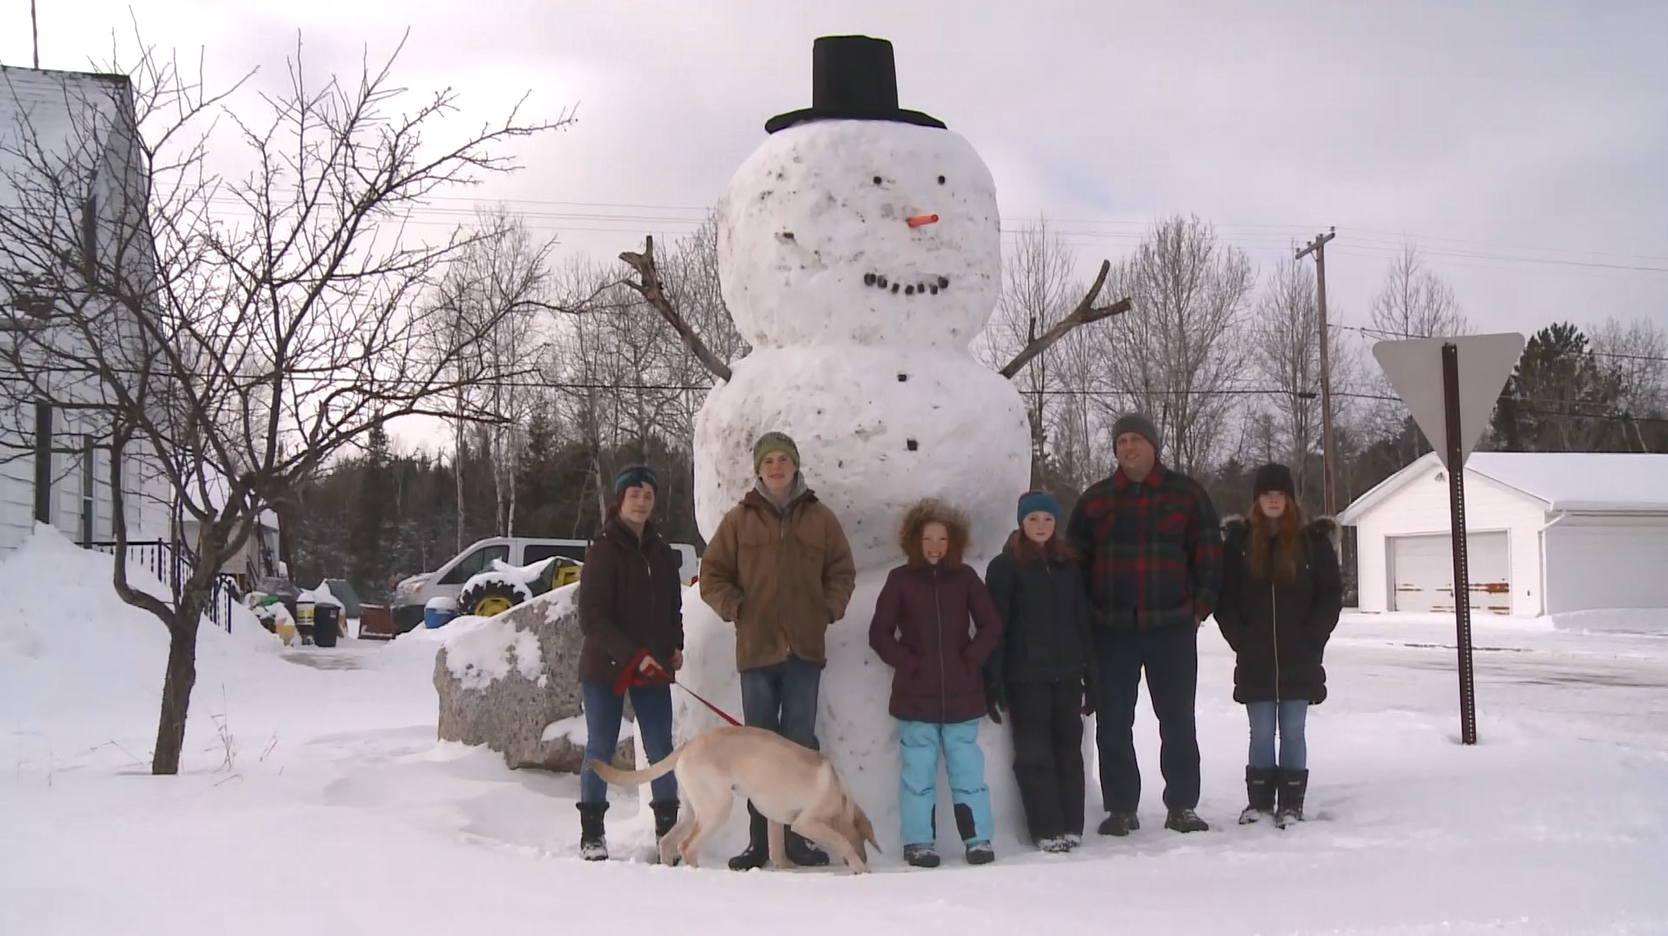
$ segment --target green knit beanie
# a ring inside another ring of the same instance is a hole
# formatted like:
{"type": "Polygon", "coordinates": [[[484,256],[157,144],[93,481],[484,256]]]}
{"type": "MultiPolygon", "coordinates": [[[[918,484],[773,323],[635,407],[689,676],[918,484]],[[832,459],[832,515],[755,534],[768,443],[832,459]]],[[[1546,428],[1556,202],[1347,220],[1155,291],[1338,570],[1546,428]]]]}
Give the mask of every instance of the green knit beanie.
{"type": "Polygon", "coordinates": [[[765,457],[772,452],[784,452],[793,462],[796,469],[800,466],[800,453],[793,439],[784,433],[772,431],[764,434],[756,441],[753,452],[754,473],[758,475],[765,457]]]}

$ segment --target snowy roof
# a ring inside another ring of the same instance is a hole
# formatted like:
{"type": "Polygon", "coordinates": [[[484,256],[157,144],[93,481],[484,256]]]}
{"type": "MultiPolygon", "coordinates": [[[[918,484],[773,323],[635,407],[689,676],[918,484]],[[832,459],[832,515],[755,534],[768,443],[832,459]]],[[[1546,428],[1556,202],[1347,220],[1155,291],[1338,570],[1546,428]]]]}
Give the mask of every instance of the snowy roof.
{"type": "MultiPolygon", "coordinates": [[[[1475,452],[1466,462],[1467,471],[1515,490],[1544,504],[1548,511],[1608,513],[1668,513],[1668,454],[1475,452]]],[[[1340,523],[1354,525],[1365,512],[1413,478],[1440,464],[1433,452],[1409,465],[1360,497],[1339,515],[1340,523]]]]}

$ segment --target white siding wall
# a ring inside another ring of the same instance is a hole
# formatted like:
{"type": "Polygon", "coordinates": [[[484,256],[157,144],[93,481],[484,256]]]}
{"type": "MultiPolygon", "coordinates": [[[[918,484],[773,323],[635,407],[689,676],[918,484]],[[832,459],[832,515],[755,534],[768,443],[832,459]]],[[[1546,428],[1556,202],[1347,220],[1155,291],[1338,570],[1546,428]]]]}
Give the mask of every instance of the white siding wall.
{"type": "Polygon", "coordinates": [[[1668,608],[1668,516],[1610,517],[1573,515],[1562,518],[1546,530],[1548,614],[1603,608],[1668,608]]]}
{"type": "MultiPolygon", "coordinates": [[[[1446,473],[1439,463],[1432,462],[1361,517],[1357,527],[1357,551],[1360,610],[1385,612],[1389,607],[1389,562],[1385,539],[1399,535],[1447,533],[1451,525],[1446,473]]],[[[1546,523],[1543,504],[1523,494],[1468,471],[1466,478],[1466,522],[1469,533],[1504,531],[1508,536],[1511,559],[1512,613],[1516,615],[1542,614],[1539,529],[1546,523]]]]}

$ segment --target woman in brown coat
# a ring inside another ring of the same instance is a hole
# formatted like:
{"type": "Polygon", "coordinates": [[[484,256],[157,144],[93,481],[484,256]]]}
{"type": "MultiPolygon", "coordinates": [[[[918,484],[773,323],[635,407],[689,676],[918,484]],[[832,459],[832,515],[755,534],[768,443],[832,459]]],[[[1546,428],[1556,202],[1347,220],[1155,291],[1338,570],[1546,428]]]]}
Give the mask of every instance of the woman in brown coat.
{"type": "MultiPolygon", "coordinates": [[[[603,816],[607,809],[607,783],[588,767],[592,760],[612,761],[621,729],[625,693],[629,692],[649,761],[656,762],[672,753],[671,673],[682,667],[683,629],[679,554],[655,531],[652,521],[658,485],[652,470],[635,465],[622,471],[615,479],[616,496],[604,524],[590,546],[580,576],[579,605],[582,642],[579,671],[587,733],[585,768],[581,772],[581,855],[588,860],[607,859],[603,816]]],[[[675,776],[668,774],[650,783],[657,838],[665,835],[676,822],[679,806],[675,776]]]]}
{"type": "Polygon", "coordinates": [[[878,598],[870,633],[870,647],[895,670],[888,712],[897,720],[901,748],[900,815],[906,862],[917,867],[938,865],[933,818],[938,757],[942,751],[949,778],[957,827],[971,865],[994,861],[990,799],[977,734],[987,706],[983,667],[1000,642],[1002,621],[979,575],[961,559],[969,539],[968,519],[960,510],[927,499],[907,511],[899,535],[908,563],[892,570],[878,598]]]}

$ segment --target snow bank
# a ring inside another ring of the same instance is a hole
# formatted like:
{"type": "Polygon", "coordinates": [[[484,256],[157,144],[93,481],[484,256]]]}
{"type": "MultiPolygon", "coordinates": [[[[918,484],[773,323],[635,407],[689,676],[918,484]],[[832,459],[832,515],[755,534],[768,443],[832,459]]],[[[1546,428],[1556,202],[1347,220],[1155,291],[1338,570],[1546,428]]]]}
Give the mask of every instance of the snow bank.
{"type": "MultiPolygon", "coordinates": [[[[70,753],[102,752],[90,761],[139,768],[147,764],[154,740],[169,641],[165,626],[151,614],[126,604],[113,592],[110,555],[81,549],[53,528],[38,525],[32,536],[0,563],[0,708],[18,739],[18,765],[63,764],[70,753]]],[[[379,707],[409,705],[424,698],[432,713],[433,691],[427,682],[435,654],[370,650],[349,642],[335,649],[285,648],[248,609],[234,604],[230,632],[205,619],[199,630],[196,679],[188,722],[185,767],[211,769],[225,759],[226,738],[271,744],[294,733],[388,717],[379,707]]],[[[129,568],[129,580],[136,589],[164,599],[168,590],[148,572],[129,568]]]]}
{"type": "Polygon", "coordinates": [[[1553,615],[1548,619],[1552,626],[1561,631],[1596,634],[1626,634],[1668,636],[1668,609],[1596,609],[1553,615]]]}

